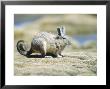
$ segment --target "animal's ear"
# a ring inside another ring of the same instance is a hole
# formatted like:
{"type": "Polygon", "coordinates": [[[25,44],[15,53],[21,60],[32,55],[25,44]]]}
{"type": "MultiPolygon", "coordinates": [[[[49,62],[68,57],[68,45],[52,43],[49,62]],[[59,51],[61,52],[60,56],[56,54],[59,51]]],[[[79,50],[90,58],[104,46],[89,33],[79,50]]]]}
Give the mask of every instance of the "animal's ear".
{"type": "Polygon", "coordinates": [[[64,37],[65,35],[65,29],[62,25],[62,27],[58,27],[57,29],[58,35],[64,37]]]}
{"type": "Polygon", "coordinates": [[[65,28],[66,27],[62,26],[61,29],[63,35],[66,35],[65,28]]]}
{"type": "Polygon", "coordinates": [[[61,36],[61,30],[58,26],[57,31],[59,36],[61,36]]]}

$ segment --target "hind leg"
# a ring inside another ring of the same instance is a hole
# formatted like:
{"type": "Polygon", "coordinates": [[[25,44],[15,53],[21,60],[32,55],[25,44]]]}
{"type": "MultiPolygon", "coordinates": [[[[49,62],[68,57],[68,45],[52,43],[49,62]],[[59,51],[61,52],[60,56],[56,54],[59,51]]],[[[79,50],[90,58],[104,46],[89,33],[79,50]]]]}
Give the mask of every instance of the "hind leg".
{"type": "Polygon", "coordinates": [[[46,56],[46,48],[45,50],[44,48],[40,50],[40,52],[43,58],[46,56]]]}
{"type": "Polygon", "coordinates": [[[42,44],[41,46],[40,44],[40,50],[42,57],[45,57],[46,55],[47,50],[46,52],[47,49],[47,44],[45,40],[42,44]]]}
{"type": "Polygon", "coordinates": [[[45,52],[41,52],[41,56],[44,58],[46,55],[46,53],[45,52]]]}

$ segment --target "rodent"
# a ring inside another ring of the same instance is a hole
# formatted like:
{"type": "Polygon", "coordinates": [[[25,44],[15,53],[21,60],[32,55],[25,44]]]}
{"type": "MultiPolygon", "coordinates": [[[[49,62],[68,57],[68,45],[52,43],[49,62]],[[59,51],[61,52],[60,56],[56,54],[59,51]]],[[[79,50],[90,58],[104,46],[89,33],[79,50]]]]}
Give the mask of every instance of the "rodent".
{"type": "Polygon", "coordinates": [[[71,42],[65,34],[65,30],[64,27],[59,27],[61,28],[57,28],[57,30],[58,34],[54,34],[46,32],[42,32],[35,35],[32,40],[31,43],[31,47],[29,51],[27,50],[26,43],[25,44],[24,40],[19,40],[17,43],[17,49],[20,54],[28,57],[30,55],[33,53],[41,53],[42,57],[46,57],[44,56],[49,55],[53,57],[62,57],[61,51],[62,52],[66,46],[71,44],[71,42]]]}

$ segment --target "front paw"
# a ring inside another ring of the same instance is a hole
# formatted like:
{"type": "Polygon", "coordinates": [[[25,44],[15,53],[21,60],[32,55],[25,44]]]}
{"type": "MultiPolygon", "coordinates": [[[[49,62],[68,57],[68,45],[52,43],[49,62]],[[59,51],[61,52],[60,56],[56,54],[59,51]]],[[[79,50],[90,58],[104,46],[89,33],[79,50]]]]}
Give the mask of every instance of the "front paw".
{"type": "Polygon", "coordinates": [[[58,58],[62,58],[64,56],[60,55],[57,55],[58,58]]]}

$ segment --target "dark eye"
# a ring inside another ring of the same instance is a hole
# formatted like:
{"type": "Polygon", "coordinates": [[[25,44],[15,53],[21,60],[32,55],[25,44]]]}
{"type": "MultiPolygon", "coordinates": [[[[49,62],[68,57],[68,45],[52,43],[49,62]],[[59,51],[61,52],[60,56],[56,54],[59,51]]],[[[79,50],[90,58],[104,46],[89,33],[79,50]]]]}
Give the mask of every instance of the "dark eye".
{"type": "Polygon", "coordinates": [[[65,39],[67,38],[62,38],[65,39]]]}

